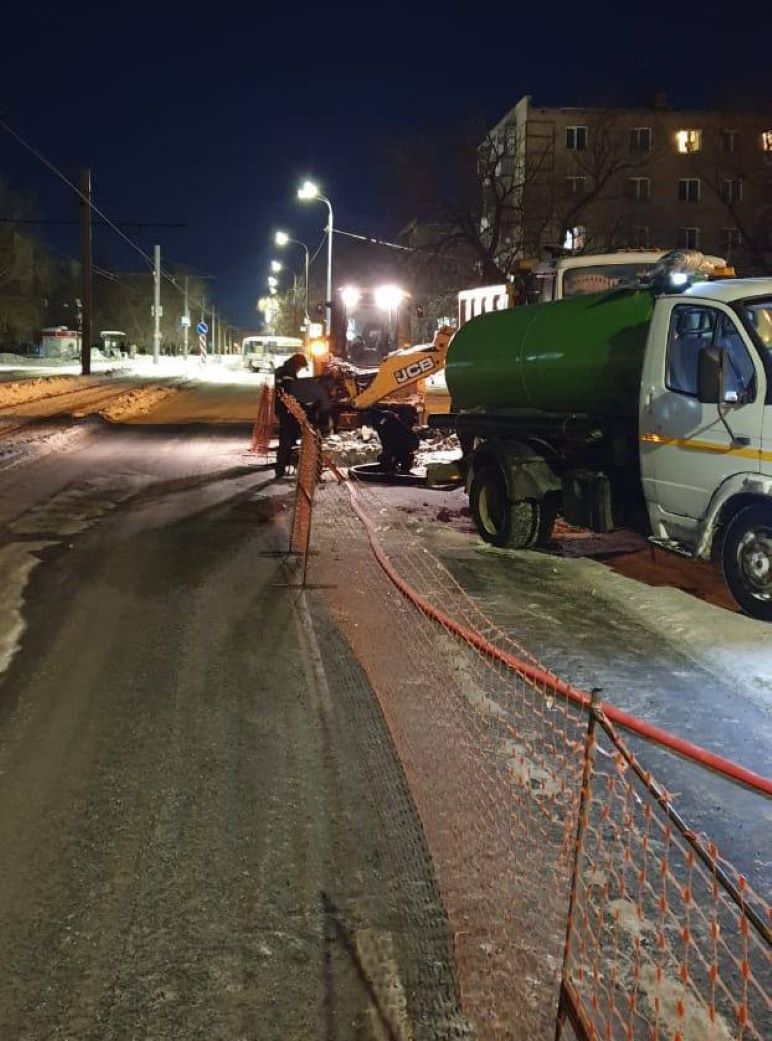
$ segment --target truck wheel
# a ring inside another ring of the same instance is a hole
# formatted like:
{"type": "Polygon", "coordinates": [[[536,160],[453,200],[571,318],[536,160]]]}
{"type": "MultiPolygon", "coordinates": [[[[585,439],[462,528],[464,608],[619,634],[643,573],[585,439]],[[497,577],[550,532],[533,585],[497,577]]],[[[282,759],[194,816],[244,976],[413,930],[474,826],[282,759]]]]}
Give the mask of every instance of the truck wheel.
{"type": "Polygon", "coordinates": [[[772,622],[772,506],[760,504],[742,509],[731,522],[727,530],[722,552],[722,559],[725,578],[732,595],[746,614],[759,619],[772,622]]]}
{"type": "Polygon", "coordinates": [[[534,545],[538,538],[541,514],[540,503],[534,500],[524,500],[513,502],[509,500],[505,478],[497,465],[483,466],[474,476],[470,491],[470,507],[473,519],[480,536],[488,543],[501,548],[523,549],[534,545]]]}

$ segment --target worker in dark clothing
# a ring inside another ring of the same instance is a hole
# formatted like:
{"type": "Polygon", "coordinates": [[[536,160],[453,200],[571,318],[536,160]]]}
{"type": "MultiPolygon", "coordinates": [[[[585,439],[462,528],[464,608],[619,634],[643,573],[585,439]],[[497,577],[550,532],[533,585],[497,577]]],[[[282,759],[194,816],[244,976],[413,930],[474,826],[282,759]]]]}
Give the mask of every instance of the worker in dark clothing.
{"type": "Polygon", "coordinates": [[[308,365],[304,354],[296,353],[274,371],[275,401],[275,411],[279,426],[279,443],[276,456],[275,473],[277,478],[283,477],[291,460],[294,447],[301,433],[299,423],[289,411],[282,400],[282,393],[291,393],[293,385],[300,371],[308,365]]]}
{"type": "Polygon", "coordinates": [[[382,452],[378,460],[383,470],[392,473],[409,473],[413,464],[414,456],[420,442],[413,429],[401,420],[394,410],[383,408],[370,410],[369,419],[381,442],[382,452]]]}

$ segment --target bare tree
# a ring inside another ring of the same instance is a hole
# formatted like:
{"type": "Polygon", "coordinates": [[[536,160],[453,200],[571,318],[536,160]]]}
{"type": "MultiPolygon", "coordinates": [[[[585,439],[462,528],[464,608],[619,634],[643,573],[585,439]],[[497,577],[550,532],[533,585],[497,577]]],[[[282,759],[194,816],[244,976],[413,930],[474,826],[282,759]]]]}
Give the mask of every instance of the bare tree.
{"type": "MultiPolygon", "coordinates": [[[[720,136],[707,140],[703,149],[691,155],[692,170],[712,198],[725,212],[727,229],[738,233],[739,241],[735,246],[731,240],[727,242],[727,259],[734,263],[743,263],[751,272],[766,273],[772,261],[772,158],[758,147],[758,132],[749,127],[736,130],[725,130],[720,136]]],[[[767,123],[772,127],[772,110],[767,123]]]]}

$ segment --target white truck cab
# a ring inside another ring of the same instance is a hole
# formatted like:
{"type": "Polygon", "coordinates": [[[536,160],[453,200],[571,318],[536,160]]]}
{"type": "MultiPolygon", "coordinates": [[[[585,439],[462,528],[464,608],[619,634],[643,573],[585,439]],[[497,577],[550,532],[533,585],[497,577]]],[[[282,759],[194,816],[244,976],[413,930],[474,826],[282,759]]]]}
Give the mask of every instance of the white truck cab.
{"type": "Polygon", "coordinates": [[[643,489],[654,541],[666,548],[702,559],[720,556],[728,586],[746,612],[772,621],[772,278],[697,282],[676,294],[660,296],[656,301],[644,359],[639,404],[640,463],[643,489]]]}

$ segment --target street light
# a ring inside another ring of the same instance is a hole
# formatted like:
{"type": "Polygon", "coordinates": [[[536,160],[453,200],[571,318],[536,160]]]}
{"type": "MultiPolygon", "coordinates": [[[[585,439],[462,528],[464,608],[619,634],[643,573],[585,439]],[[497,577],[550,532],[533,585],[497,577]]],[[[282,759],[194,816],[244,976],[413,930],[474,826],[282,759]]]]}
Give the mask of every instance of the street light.
{"type": "Polygon", "coordinates": [[[305,290],[304,313],[304,320],[307,328],[310,320],[308,308],[309,288],[309,270],[310,258],[308,246],[303,242],[290,237],[285,231],[276,231],[274,241],[277,246],[283,247],[290,243],[300,246],[304,250],[305,256],[305,290]]]}
{"type": "Polygon", "coordinates": [[[297,196],[300,201],[319,201],[327,204],[329,216],[327,230],[328,245],[327,254],[326,327],[327,336],[331,340],[332,326],[332,253],[333,231],[333,209],[330,200],[319,192],[318,188],[311,180],[306,180],[298,190],[297,196]]]}
{"type": "Polygon", "coordinates": [[[275,290],[278,285],[278,279],[272,275],[267,278],[267,285],[271,288],[275,290]]]}
{"type": "Polygon", "coordinates": [[[280,262],[276,260],[272,260],[270,265],[271,271],[277,274],[281,271],[283,266],[280,262]]]}

